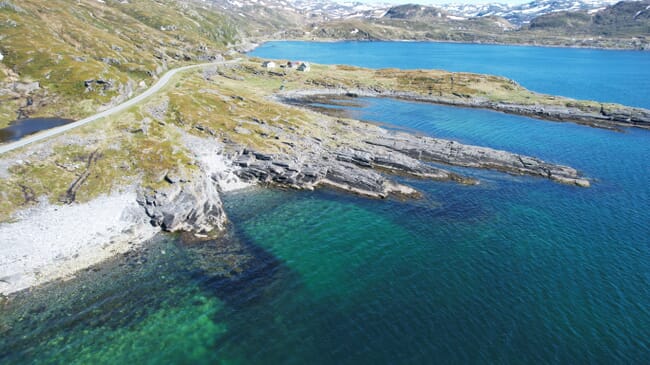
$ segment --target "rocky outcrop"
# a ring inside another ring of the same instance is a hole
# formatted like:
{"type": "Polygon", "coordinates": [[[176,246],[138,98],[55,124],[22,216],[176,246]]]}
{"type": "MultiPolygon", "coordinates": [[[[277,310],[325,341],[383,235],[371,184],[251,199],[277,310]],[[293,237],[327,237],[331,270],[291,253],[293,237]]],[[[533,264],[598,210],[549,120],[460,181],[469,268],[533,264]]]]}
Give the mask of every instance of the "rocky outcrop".
{"type": "Polygon", "coordinates": [[[98,86],[100,91],[110,91],[114,86],[114,81],[112,80],[95,79],[92,79],[84,81],[84,87],[86,88],[86,92],[90,92],[95,90],[95,86],[98,86]]]}
{"type": "Polygon", "coordinates": [[[152,226],[160,226],[163,230],[171,232],[182,231],[200,233],[207,233],[217,230],[221,230],[225,227],[226,217],[220,197],[214,182],[202,174],[195,174],[192,178],[185,180],[169,174],[164,179],[170,185],[160,189],[141,189],[138,193],[137,201],[145,210],[151,221],[152,226]]]}
{"type": "Polygon", "coordinates": [[[297,105],[303,105],[312,98],[320,98],[329,96],[364,97],[383,97],[463,107],[489,109],[505,113],[525,116],[552,121],[571,122],[600,128],[615,129],[622,127],[633,127],[650,129],[650,110],[613,104],[600,104],[596,107],[578,103],[569,99],[565,105],[516,104],[503,102],[495,102],[488,99],[459,94],[452,97],[429,95],[407,92],[379,89],[317,89],[319,90],[297,91],[288,92],[279,96],[279,99],[287,103],[297,105]]]}
{"type": "Polygon", "coordinates": [[[260,183],[278,185],[298,189],[312,190],[320,186],[328,186],[365,196],[379,198],[384,198],[390,194],[417,195],[416,191],[410,187],[393,182],[373,170],[360,168],[353,163],[338,161],[330,155],[312,156],[308,159],[303,161],[291,156],[283,154],[271,155],[263,154],[250,151],[245,151],[235,162],[242,168],[237,171],[238,176],[246,181],[252,181],[260,183]]]}
{"type": "Polygon", "coordinates": [[[541,119],[557,121],[568,121],[600,128],[615,129],[619,127],[634,127],[650,129],[650,110],[639,108],[616,106],[611,106],[603,104],[598,107],[587,108],[569,105],[567,106],[521,105],[504,103],[497,103],[478,101],[470,99],[466,102],[468,107],[473,107],[491,109],[507,113],[528,116],[541,119]]]}
{"type": "Polygon", "coordinates": [[[549,163],[536,158],[494,149],[463,144],[453,141],[395,132],[388,132],[378,128],[363,128],[359,126],[348,126],[349,132],[362,138],[354,143],[339,144],[335,147],[318,139],[304,145],[305,150],[294,154],[269,154],[246,149],[234,162],[241,168],[236,173],[244,180],[301,189],[313,189],[319,186],[328,186],[369,197],[384,198],[391,194],[413,196],[419,194],[414,189],[391,180],[385,175],[398,175],[442,181],[451,181],[466,184],[478,184],[475,179],[431,165],[426,162],[456,166],[496,170],[517,175],[531,175],[550,179],[557,182],[585,187],[590,185],[589,181],[581,177],[578,171],[570,167],[549,163]]]}
{"type": "Polygon", "coordinates": [[[454,141],[400,133],[379,138],[371,138],[365,141],[370,145],[384,147],[421,160],[457,166],[496,170],[518,175],[527,175],[543,177],[558,182],[586,187],[590,185],[589,181],[581,177],[578,171],[570,167],[548,163],[537,158],[516,154],[510,152],[483,147],[462,144],[454,141]]]}

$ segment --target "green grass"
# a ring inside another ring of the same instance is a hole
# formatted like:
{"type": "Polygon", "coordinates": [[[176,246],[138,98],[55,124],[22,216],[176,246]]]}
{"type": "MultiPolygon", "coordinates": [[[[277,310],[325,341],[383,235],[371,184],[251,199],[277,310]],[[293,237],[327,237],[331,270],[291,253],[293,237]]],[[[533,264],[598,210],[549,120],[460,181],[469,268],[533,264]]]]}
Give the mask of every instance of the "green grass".
{"type": "MultiPolygon", "coordinates": [[[[439,71],[402,71],[393,69],[373,70],[347,66],[312,65],[311,72],[265,70],[259,61],[218,66],[218,72],[205,80],[203,70],[191,70],[178,74],[157,94],[119,114],[94,122],[55,138],[50,153],[42,154],[36,145],[1,157],[10,161],[23,160],[23,164],[15,164],[9,170],[10,176],[0,181],[0,222],[10,220],[15,211],[34,205],[37,198],[45,198],[52,203],[61,204],[61,198],[73,182],[85,172],[88,178],[77,191],[76,200],[83,202],[131,184],[154,188],[168,186],[164,179],[165,173],[170,171],[182,176],[189,176],[197,170],[197,162],[182,141],[184,133],[214,140],[216,144],[225,141],[260,151],[292,153],[292,149],[307,145],[313,136],[330,145],[353,145],[361,140],[356,132],[347,126],[349,121],[278,103],[269,98],[284,84],[286,90],[320,89],[324,87],[363,88],[403,91],[426,96],[434,95],[450,98],[463,98],[455,94],[462,94],[494,101],[527,103],[544,106],[557,105],[574,107],[587,111],[599,111],[602,104],[534,93],[505,78],[493,76],[439,71]],[[148,111],[165,103],[169,106],[159,122],[148,111]],[[96,161],[87,169],[87,162],[91,153],[97,153],[96,161]],[[235,133],[235,127],[247,128],[249,134],[235,133]]],[[[615,104],[604,104],[607,109],[623,108],[615,104]]],[[[82,104],[77,107],[91,109],[92,103],[82,104]]]]}
{"type": "MultiPolygon", "coordinates": [[[[32,96],[36,103],[26,110],[31,116],[57,116],[76,119],[89,115],[120,93],[120,87],[131,81],[135,86],[142,80],[149,85],[154,82],[156,73],[165,65],[175,67],[197,61],[199,57],[224,51],[227,45],[236,42],[240,37],[235,25],[228,17],[216,11],[205,11],[200,4],[191,3],[182,5],[176,1],[141,0],[124,4],[120,1],[108,0],[103,4],[94,0],[54,0],[45,2],[38,0],[22,0],[19,5],[23,11],[17,12],[8,7],[0,8],[0,50],[5,57],[0,68],[0,89],[9,87],[7,71],[11,69],[18,81],[25,82],[38,81],[43,89],[32,96]],[[84,81],[98,79],[109,81],[115,86],[108,91],[98,87],[87,92],[84,81]],[[77,106],[84,102],[82,109],[77,106]]],[[[17,99],[0,96],[0,127],[15,119],[17,109],[26,103],[26,94],[17,99]]]]}

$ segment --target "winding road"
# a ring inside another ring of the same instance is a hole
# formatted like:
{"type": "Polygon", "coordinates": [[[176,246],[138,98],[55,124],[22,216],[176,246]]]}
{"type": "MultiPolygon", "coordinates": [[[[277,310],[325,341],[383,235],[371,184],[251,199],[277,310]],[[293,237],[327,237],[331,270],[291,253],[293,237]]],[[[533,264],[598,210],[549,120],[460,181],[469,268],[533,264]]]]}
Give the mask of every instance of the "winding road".
{"type": "Polygon", "coordinates": [[[74,129],[92,122],[119,112],[137,104],[157,92],[169,82],[173,76],[180,72],[195,68],[210,66],[215,66],[239,62],[241,59],[234,59],[234,60],[186,66],[170,70],[166,73],[153,85],[143,93],[118,105],[94,115],[88,117],[68,124],[43,131],[38,133],[10,143],[0,145],[0,155],[16,149],[45,139],[65,132],[74,129]]]}

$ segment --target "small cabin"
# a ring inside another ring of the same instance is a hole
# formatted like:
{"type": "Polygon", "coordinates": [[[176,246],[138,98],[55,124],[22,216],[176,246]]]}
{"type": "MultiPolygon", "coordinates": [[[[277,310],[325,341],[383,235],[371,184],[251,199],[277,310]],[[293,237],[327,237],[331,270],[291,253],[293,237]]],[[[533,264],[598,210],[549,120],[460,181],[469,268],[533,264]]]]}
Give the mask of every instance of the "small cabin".
{"type": "Polygon", "coordinates": [[[306,72],[310,71],[310,67],[309,63],[303,62],[304,63],[300,63],[300,64],[297,68],[298,71],[306,72]]]}
{"type": "Polygon", "coordinates": [[[276,67],[276,63],[272,61],[266,61],[262,63],[262,67],[267,68],[274,68],[276,67]]]}

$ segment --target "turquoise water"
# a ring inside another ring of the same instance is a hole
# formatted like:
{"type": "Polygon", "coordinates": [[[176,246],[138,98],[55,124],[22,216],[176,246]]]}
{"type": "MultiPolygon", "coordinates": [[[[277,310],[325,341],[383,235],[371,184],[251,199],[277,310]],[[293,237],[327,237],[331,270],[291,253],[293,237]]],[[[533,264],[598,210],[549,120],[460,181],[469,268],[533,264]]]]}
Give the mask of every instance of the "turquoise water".
{"type": "Polygon", "coordinates": [[[534,91],[583,99],[614,102],[635,106],[650,108],[650,56],[647,52],[520,46],[483,45],[471,44],[419,42],[340,42],[330,43],[286,41],[266,43],[249,54],[253,56],[280,59],[297,59],[328,64],[349,64],[373,68],[397,67],[404,69],[441,69],[450,71],[483,73],[506,76],[534,91]]]}
{"type": "MultiPolygon", "coordinates": [[[[463,169],[482,181],[478,187],[405,179],[425,194],[420,200],[370,200],[331,191],[299,192],[254,189],[225,195],[224,200],[232,224],[228,237],[209,243],[186,243],[178,236],[161,236],[149,243],[145,251],[121,257],[65,283],[56,283],[8,303],[0,316],[0,363],[112,364],[116,363],[279,364],[564,363],[641,364],[650,363],[650,171],[647,159],[650,154],[650,131],[630,129],[620,133],[563,123],[555,123],[485,111],[379,99],[359,99],[363,107],[349,109],[360,118],[403,129],[534,155],[578,168],[595,181],[589,190],[558,184],[542,179],[463,169]]],[[[567,58],[579,51],[566,48],[567,58]]]]}

